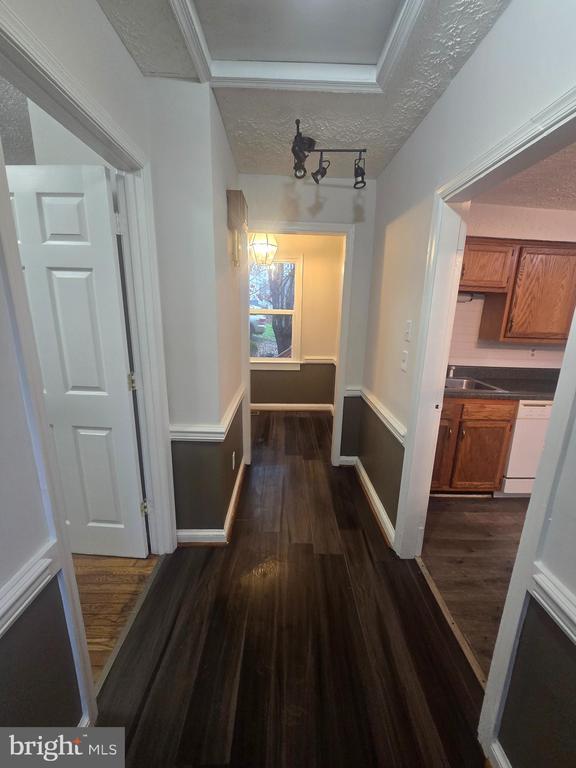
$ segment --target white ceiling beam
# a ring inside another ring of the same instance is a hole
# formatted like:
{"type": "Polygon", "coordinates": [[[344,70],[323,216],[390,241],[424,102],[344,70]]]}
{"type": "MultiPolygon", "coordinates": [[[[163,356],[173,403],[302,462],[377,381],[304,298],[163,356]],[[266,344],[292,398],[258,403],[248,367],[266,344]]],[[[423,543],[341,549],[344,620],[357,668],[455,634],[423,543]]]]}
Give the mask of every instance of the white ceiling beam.
{"type": "Polygon", "coordinates": [[[187,49],[191,57],[200,82],[209,82],[211,78],[211,68],[212,62],[208,47],[200,21],[193,0],[170,0],[170,4],[184,38],[187,49]]]}
{"type": "Polygon", "coordinates": [[[427,0],[405,0],[377,63],[376,68],[375,79],[382,91],[388,82],[402,52],[406,47],[427,0]]]}
{"type": "Polygon", "coordinates": [[[381,90],[375,78],[375,65],[315,63],[238,61],[213,60],[211,64],[211,85],[216,87],[263,88],[278,90],[304,90],[330,92],[380,92],[381,90]]]}

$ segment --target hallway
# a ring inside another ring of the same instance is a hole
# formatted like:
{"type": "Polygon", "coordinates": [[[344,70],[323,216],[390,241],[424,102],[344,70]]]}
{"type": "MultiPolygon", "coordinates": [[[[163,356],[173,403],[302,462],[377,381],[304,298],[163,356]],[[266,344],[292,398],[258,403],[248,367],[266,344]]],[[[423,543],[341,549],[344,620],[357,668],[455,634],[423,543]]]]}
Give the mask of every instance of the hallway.
{"type": "Polygon", "coordinates": [[[331,419],[326,413],[261,413],[253,415],[253,464],[247,472],[230,545],[222,548],[186,548],[165,558],[99,696],[100,724],[126,726],[127,765],[155,768],[174,766],[235,766],[281,768],[364,768],[369,766],[419,768],[483,766],[484,761],[475,736],[483,693],[433,598],[415,562],[400,561],[385,544],[352,468],[332,468],[329,462],[331,419]]]}

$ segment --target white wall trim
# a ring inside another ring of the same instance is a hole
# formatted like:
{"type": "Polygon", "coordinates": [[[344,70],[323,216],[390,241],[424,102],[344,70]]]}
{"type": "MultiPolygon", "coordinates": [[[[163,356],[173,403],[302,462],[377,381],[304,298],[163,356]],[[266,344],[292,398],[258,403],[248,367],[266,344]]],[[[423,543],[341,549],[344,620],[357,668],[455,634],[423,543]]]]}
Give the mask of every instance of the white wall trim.
{"type": "Polygon", "coordinates": [[[350,386],[345,389],[345,397],[361,397],[395,437],[404,446],[407,434],[407,427],[399,420],[394,415],[369,389],[361,386],[350,386]]]}
{"type": "Polygon", "coordinates": [[[340,456],[340,466],[355,466],[357,462],[358,458],[357,456],[340,456]]]}
{"type": "Polygon", "coordinates": [[[172,441],[215,442],[220,442],[224,441],[227,435],[231,424],[243,400],[245,393],[244,383],[243,383],[232,399],[220,422],[213,424],[170,424],[170,437],[172,441]]]}
{"type": "Polygon", "coordinates": [[[394,544],[395,532],[394,527],[364,467],[360,458],[356,458],[354,465],[361,485],[373,512],[391,548],[394,544]]]}
{"type": "Polygon", "coordinates": [[[139,174],[117,175],[117,186],[120,214],[122,225],[128,306],[136,374],[141,381],[138,393],[142,450],[149,512],[148,520],[152,550],[156,555],[172,552],[176,546],[176,523],[170,440],[168,427],[169,417],[159,284],[150,171],[148,166],[139,174]]]}
{"type": "Polygon", "coordinates": [[[77,727],[80,728],[85,728],[90,727],[91,721],[89,715],[85,714],[84,714],[80,720],[77,727]]]}
{"type": "MultiPolygon", "coordinates": [[[[280,90],[292,90],[334,92],[382,92],[376,80],[376,67],[372,65],[302,62],[233,61],[213,60],[210,67],[211,73],[210,82],[213,87],[260,88],[280,90]]],[[[178,0],[171,0],[172,4],[178,0]]]]}
{"type": "Polygon", "coordinates": [[[498,741],[494,741],[490,747],[488,756],[494,768],[512,768],[512,764],[510,763],[504,750],[500,743],[498,741]]]}
{"type": "Polygon", "coordinates": [[[530,592],[538,602],[569,637],[576,644],[576,596],[553,574],[542,563],[537,563],[538,572],[533,575],[534,584],[530,590],[530,592]]]}
{"type": "Polygon", "coordinates": [[[17,571],[10,580],[0,588],[0,638],[4,634],[60,569],[60,565],[58,561],[56,541],[53,539],[44,546],[17,571]]]}
{"type": "MultiPolygon", "coordinates": [[[[453,202],[468,200],[481,192],[483,188],[494,183],[495,179],[494,172],[500,170],[502,179],[513,174],[515,170],[507,166],[519,156],[543,140],[549,139],[552,147],[561,148],[565,142],[560,141],[557,146],[555,139],[552,135],[576,117],[576,87],[569,90],[545,108],[533,116],[518,128],[477,158],[459,174],[440,188],[438,192],[444,200],[453,202]],[[487,184],[481,185],[486,180],[487,184]],[[491,180],[487,181],[489,175],[491,180]]],[[[516,169],[521,171],[525,166],[524,164],[516,169]]]]}
{"type": "Polygon", "coordinates": [[[326,411],[334,414],[334,406],[331,404],[321,404],[317,403],[307,404],[281,403],[251,403],[250,406],[252,411],[326,411]]]}
{"type": "Polygon", "coordinates": [[[225,519],[224,526],[222,529],[179,529],[177,532],[178,544],[186,544],[224,545],[229,543],[232,529],[245,473],[246,465],[242,460],[237,476],[225,519]]]}
{"type": "Polygon", "coordinates": [[[115,167],[128,171],[140,169],[145,163],[145,154],[116,122],[101,104],[97,102],[74,75],[68,71],[51,51],[4,1],[0,0],[0,62],[4,75],[39,105],[88,144],[115,167]]]}
{"type": "Polygon", "coordinates": [[[405,48],[413,31],[424,5],[424,0],[405,0],[401,7],[391,32],[385,44],[376,66],[375,78],[380,88],[384,90],[390,78],[402,52],[405,48]]]}
{"type": "Polygon", "coordinates": [[[170,0],[170,4],[190,55],[200,82],[208,82],[211,78],[211,68],[212,62],[205,36],[194,3],[190,0],[170,0]]]}

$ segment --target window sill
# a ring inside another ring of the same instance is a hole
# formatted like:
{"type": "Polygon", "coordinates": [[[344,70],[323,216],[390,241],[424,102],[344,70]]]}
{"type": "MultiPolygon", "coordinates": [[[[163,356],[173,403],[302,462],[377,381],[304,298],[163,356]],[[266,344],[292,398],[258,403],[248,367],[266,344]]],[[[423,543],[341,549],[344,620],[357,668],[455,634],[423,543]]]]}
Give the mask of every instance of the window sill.
{"type": "Polygon", "coordinates": [[[301,361],[279,359],[267,361],[266,362],[252,359],[250,362],[250,370],[282,370],[299,371],[301,367],[301,361]]]}

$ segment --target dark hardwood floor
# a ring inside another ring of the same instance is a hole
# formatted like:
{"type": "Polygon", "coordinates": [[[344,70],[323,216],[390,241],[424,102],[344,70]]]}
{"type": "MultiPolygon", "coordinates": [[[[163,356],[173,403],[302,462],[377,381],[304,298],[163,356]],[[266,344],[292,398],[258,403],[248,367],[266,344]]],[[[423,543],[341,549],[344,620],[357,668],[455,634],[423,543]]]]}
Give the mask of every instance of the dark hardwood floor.
{"type": "Polygon", "coordinates": [[[253,416],[253,465],[247,471],[230,545],[224,548],[185,548],[165,558],[100,694],[98,725],[125,725],[127,741],[127,766],[154,768],[189,767],[306,768],[457,768],[483,766],[484,762],[475,734],[483,693],[415,562],[400,560],[388,549],[351,467],[334,469],[329,464],[331,418],[325,414],[264,413],[253,416]]]}
{"type": "Polygon", "coordinates": [[[509,499],[492,498],[478,499],[457,496],[453,498],[430,498],[422,558],[455,621],[471,648],[485,676],[489,670],[500,621],[529,501],[523,498],[509,499]]]}

